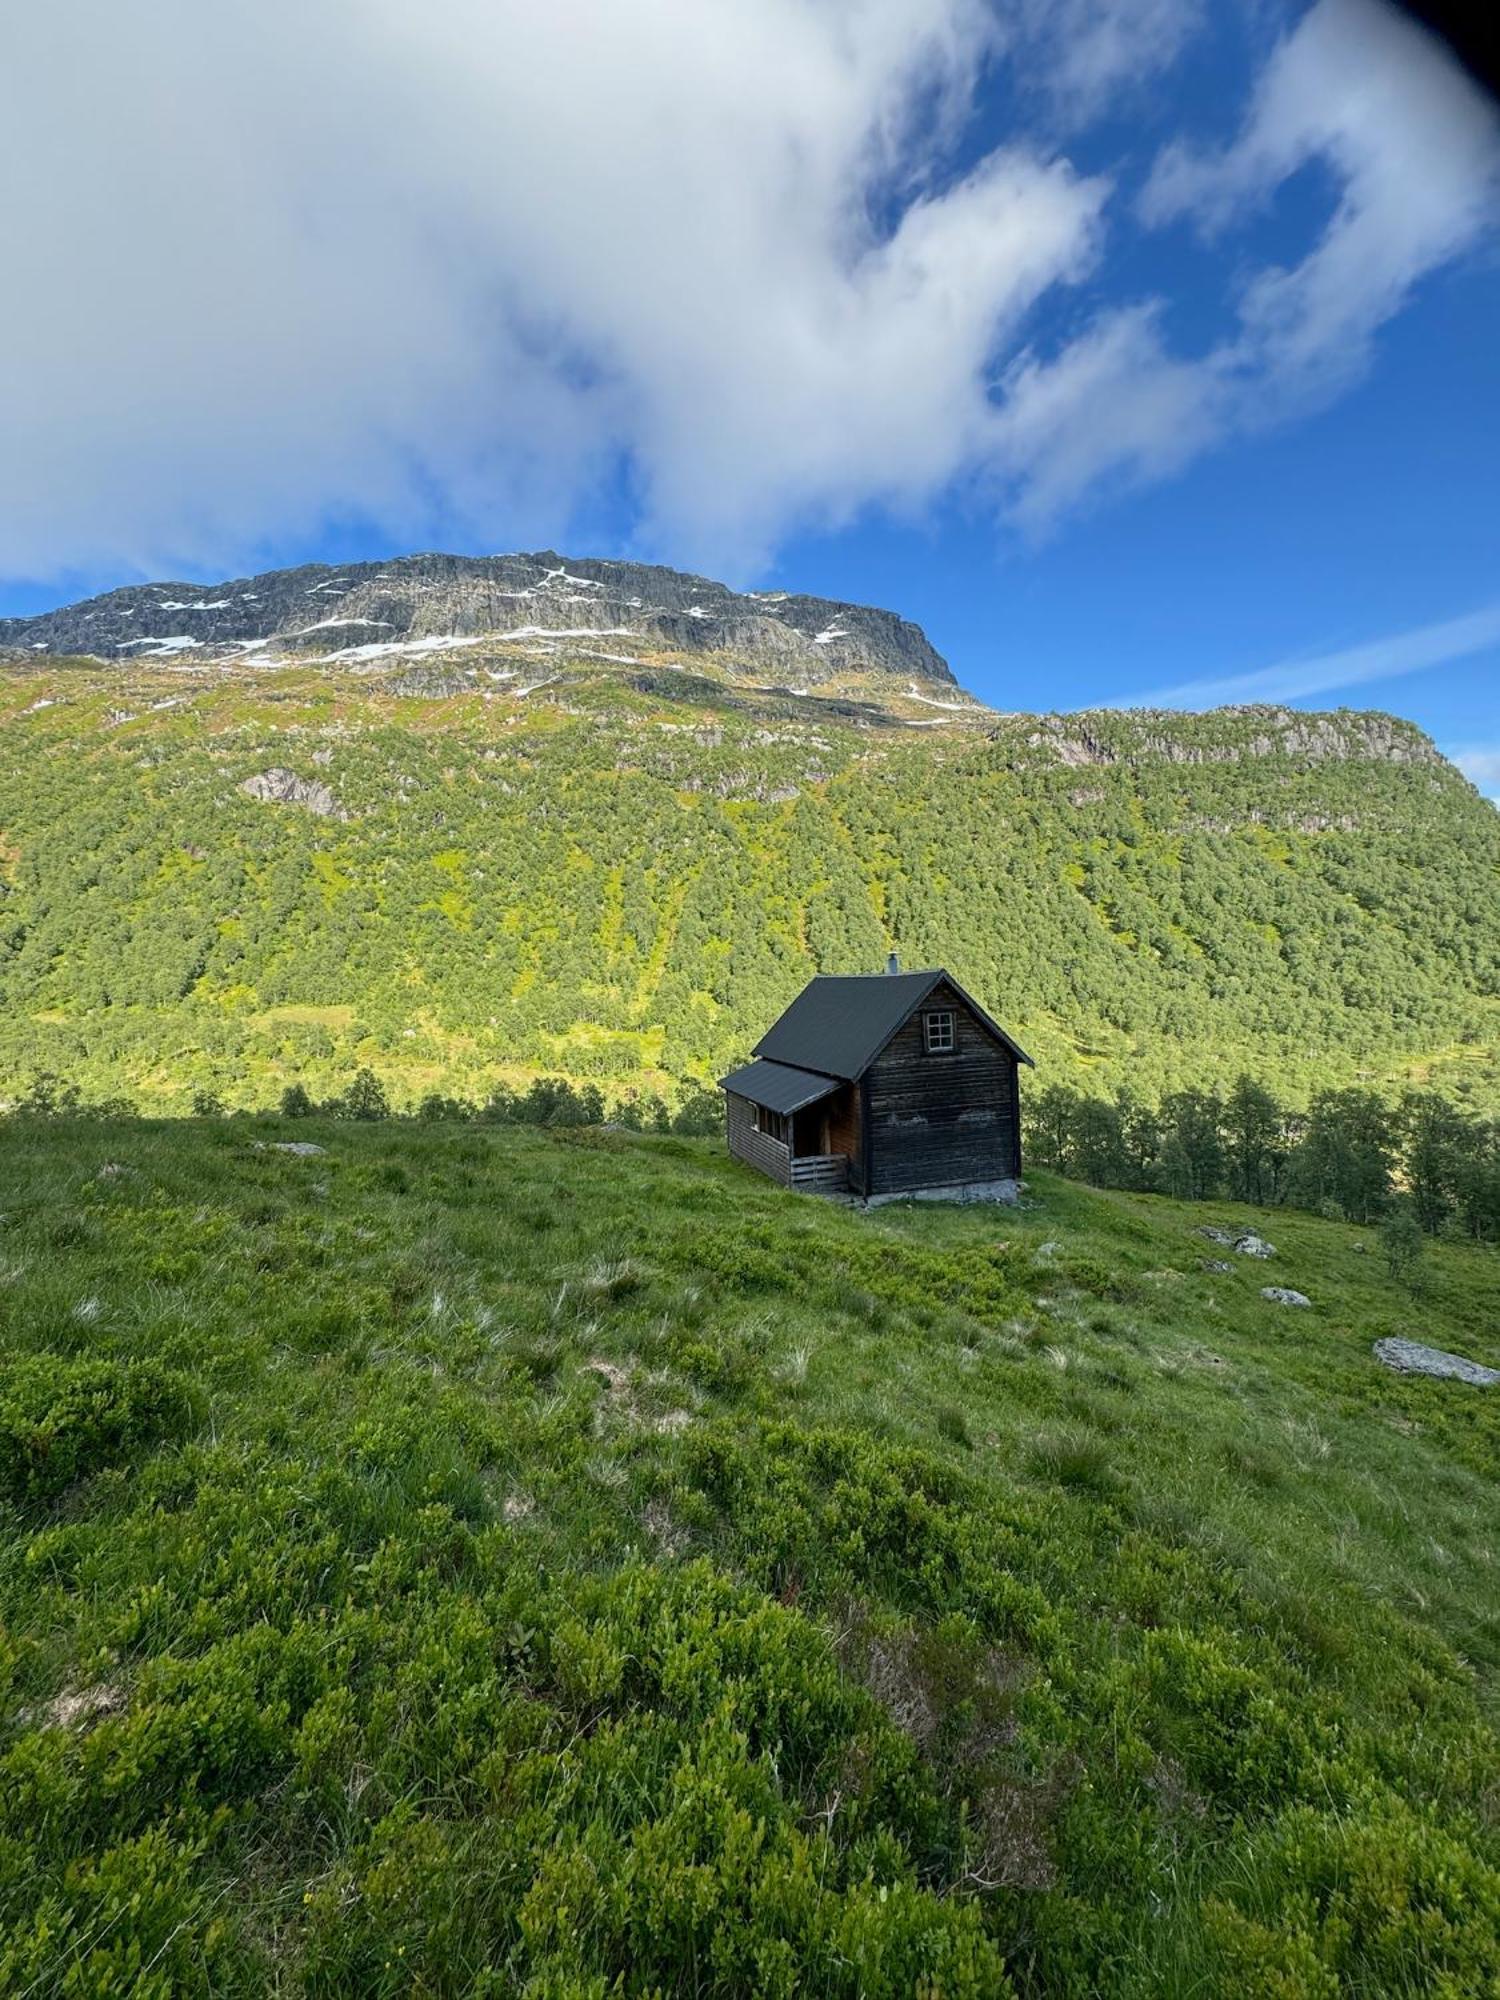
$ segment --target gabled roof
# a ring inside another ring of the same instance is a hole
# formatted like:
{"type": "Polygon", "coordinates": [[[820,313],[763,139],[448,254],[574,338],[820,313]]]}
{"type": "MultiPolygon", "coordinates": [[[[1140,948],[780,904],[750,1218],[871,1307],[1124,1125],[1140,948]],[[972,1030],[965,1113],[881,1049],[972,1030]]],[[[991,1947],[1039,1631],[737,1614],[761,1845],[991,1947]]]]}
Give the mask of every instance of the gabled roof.
{"type": "Polygon", "coordinates": [[[771,1061],[758,1060],[719,1079],[721,1087],[773,1112],[790,1114],[829,1095],[842,1087],[839,1079],[771,1061]]]}
{"type": "Polygon", "coordinates": [[[910,973],[815,977],[754,1048],[756,1057],[849,1081],[862,1075],[881,1050],[939,983],[947,981],[980,1022],[1020,1061],[1030,1064],[1031,1059],[946,971],[936,969],[910,973]]]}

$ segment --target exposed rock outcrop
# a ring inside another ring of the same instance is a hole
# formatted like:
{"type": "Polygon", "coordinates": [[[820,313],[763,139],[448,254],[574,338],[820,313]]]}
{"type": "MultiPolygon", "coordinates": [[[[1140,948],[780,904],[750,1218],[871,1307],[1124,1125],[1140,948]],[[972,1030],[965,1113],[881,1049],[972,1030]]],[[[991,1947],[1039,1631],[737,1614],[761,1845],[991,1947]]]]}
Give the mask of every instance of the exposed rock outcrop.
{"type": "Polygon", "coordinates": [[[1196,715],[1150,710],[1106,710],[1063,714],[1002,716],[990,738],[1018,764],[1040,762],[1072,769],[1174,765],[1202,765],[1279,757],[1305,765],[1358,758],[1408,764],[1439,765],[1444,761],[1433,742],[1416,725],[1376,711],[1314,714],[1270,704],[1219,708],[1196,715]]]}
{"type": "Polygon", "coordinates": [[[553,641],[634,661],[637,650],[712,653],[795,686],[811,686],[845,669],[874,671],[953,686],[951,671],[918,626],[886,610],[779,592],[743,593],[703,577],[647,564],[567,557],[547,552],[486,557],[426,554],[332,568],[317,564],[209,585],[162,584],[124,588],[35,617],[0,620],[0,648],[37,654],[91,655],[105,660],[309,657],[358,666],[416,658],[497,640],[535,651],[553,641]]]}
{"type": "Polygon", "coordinates": [[[1475,1386],[1487,1387],[1500,1385],[1500,1369],[1492,1368],[1451,1352],[1435,1349],[1404,1338],[1390,1337],[1375,1341],[1372,1352],[1383,1364],[1399,1372],[1424,1374],[1432,1377],[1456,1379],[1475,1386]]]}
{"type": "Polygon", "coordinates": [[[318,780],[306,779],[287,769],[274,767],[244,781],[239,789],[251,797],[264,802],[299,805],[321,816],[347,819],[347,815],[329,786],[318,780]]]}

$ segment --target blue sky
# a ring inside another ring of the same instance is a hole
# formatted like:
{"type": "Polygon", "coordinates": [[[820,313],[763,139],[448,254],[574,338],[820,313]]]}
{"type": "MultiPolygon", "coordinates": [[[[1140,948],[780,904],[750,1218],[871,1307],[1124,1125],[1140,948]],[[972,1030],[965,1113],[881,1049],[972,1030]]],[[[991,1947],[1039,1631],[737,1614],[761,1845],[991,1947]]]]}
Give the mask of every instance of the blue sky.
{"type": "Polygon", "coordinates": [[[0,261],[22,306],[0,322],[0,613],[25,612],[142,576],[203,580],[272,564],[438,547],[636,554],[751,582],[882,603],[920,621],[973,692],[1003,708],[1266,699],[1387,707],[1416,718],[1500,796],[1500,144],[1494,111],[1435,44],[1373,0],[560,0],[429,0],[428,6],[228,0],[208,18],[186,0],[156,0],[141,14],[86,0],[71,10],[30,10],[0,83],[13,186],[0,206],[0,261]]]}

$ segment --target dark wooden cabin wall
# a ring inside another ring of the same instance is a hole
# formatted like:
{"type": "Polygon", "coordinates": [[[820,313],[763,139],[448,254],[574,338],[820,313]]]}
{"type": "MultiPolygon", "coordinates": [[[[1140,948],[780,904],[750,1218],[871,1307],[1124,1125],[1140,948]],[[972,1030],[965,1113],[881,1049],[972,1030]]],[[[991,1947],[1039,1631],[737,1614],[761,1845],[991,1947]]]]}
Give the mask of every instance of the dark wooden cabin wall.
{"type": "Polygon", "coordinates": [[[755,1129],[752,1105],[749,1101],[726,1091],[726,1134],[729,1151],[783,1185],[790,1185],[790,1163],[788,1149],[755,1129]]]}
{"type": "Polygon", "coordinates": [[[1016,1059],[989,1035],[950,987],[939,985],[886,1047],[869,1070],[871,1193],[1002,1178],[1020,1171],[1016,1059]],[[952,1054],[927,1054],[922,1015],[944,1007],[955,1014],[956,1044],[952,1054]]]}

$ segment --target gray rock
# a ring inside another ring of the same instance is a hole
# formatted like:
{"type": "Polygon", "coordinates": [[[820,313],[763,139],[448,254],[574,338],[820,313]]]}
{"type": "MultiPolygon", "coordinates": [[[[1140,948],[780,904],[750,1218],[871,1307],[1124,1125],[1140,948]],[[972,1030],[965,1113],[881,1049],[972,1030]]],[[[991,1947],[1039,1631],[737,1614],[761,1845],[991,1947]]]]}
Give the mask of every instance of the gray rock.
{"type": "Polygon", "coordinates": [[[1218,1274],[1230,1273],[1234,1267],[1229,1261],[1220,1259],[1205,1259],[1201,1261],[1200,1267],[1203,1271],[1218,1274]]]}
{"type": "Polygon", "coordinates": [[[1261,1288],[1260,1296],[1269,1301],[1287,1306],[1305,1308],[1310,1307],[1312,1302],[1306,1295],[1289,1288],[1273,1286],[1261,1288]]]}
{"type": "MultiPolygon", "coordinates": [[[[726,656],[735,665],[807,688],[849,669],[872,670],[953,688],[952,673],[918,626],[886,610],[782,592],[740,592],[704,577],[631,562],[569,557],[547,552],[486,557],[428,554],[334,567],[313,564],[210,585],[134,585],[30,618],[0,619],[0,651],[93,656],[112,661],[252,657],[264,650],[280,657],[346,658],[362,666],[444,651],[513,635],[533,653],[576,642],[630,655],[633,645],[726,656]]],[[[500,646],[507,658],[523,649],[500,646]]]]}
{"type": "Polygon", "coordinates": [[[1253,1232],[1235,1230],[1209,1225],[1199,1227],[1198,1233],[1210,1241],[1233,1249],[1239,1254],[1265,1260],[1275,1254],[1274,1246],[1253,1232]]]}
{"type": "MultiPolygon", "coordinates": [[[[1313,762],[1338,761],[1352,757],[1430,765],[1441,760],[1434,744],[1414,726],[1384,714],[1313,714],[1273,705],[1244,705],[1215,710],[1213,717],[1226,731],[1211,743],[1199,735],[1174,737],[1162,728],[1162,711],[1134,711],[1130,736],[1122,741],[1116,715],[1107,738],[1091,727],[1088,716],[1073,712],[1043,716],[1016,715],[1004,718],[995,736],[1067,767],[1131,765],[1147,760],[1179,764],[1223,763],[1280,755],[1313,762]],[[1228,729],[1248,721],[1257,725],[1254,735],[1228,735],[1228,729]]],[[[1353,820],[1306,814],[1292,823],[1305,832],[1352,826],[1353,820]]],[[[1199,820],[1210,831],[1235,831],[1237,822],[1199,820]]]]}
{"type": "Polygon", "coordinates": [[[1475,1386],[1492,1386],[1500,1384],[1500,1369],[1490,1368],[1464,1357],[1402,1338],[1391,1337],[1378,1340],[1373,1344],[1372,1352],[1383,1364],[1399,1372],[1414,1372],[1434,1377],[1460,1380],[1475,1386]]]}
{"type": "Polygon", "coordinates": [[[332,790],[321,781],[305,779],[284,768],[274,767],[244,781],[240,789],[252,798],[265,802],[300,805],[321,816],[347,818],[332,790]]]}
{"type": "MultiPolygon", "coordinates": [[[[874,1194],[863,1199],[862,1207],[875,1208],[897,1202],[915,1201],[965,1204],[992,1203],[1010,1206],[1019,1205],[1020,1185],[1014,1178],[912,1189],[886,1194],[874,1194]]],[[[1042,1246],[1043,1250],[1055,1250],[1059,1245],[1042,1246]]]]}
{"type": "Polygon", "coordinates": [[[270,1142],[265,1149],[283,1152],[300,1158],[320,1156],[326,1154],[326,1149],[320,1145],[310,1142],[270,1142]]]}

